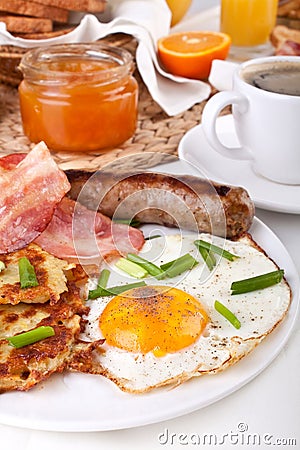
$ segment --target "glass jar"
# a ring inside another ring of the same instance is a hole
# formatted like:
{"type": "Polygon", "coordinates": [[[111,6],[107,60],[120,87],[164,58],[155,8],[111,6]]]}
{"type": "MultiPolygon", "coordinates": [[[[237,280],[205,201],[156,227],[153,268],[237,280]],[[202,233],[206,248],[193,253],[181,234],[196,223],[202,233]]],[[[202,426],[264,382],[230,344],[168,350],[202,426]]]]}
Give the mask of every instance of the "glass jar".
{"type": "Polygon", "coordinates": [[[126,50],[99,43],[89,44],[66,44],[37,48],[26,53],[21,60],[20,67],[24,77],[19,87],[19,94],[21,114],[24,132],[30,140],[35,143],[43,140],[52,151],[83,151],[106,150],[115,147],[129,139],[135,132],[137,119],[138,85],[132,74],[134,66],[131,54],[126,50]]]}

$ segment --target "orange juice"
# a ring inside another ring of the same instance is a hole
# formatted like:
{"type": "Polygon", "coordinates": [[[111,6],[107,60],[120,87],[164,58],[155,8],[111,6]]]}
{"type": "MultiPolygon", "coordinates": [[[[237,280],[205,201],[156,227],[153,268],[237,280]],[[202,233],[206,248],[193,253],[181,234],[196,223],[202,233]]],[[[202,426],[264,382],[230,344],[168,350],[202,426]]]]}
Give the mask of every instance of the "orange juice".
{"type": "Polygon", "coordinates": [[[278,0],[221,0],[221,31],[230,35],[234,46],[255,46],[264,44],[269,40],[269,36],[275,24],[278,4],[278,0]]]}

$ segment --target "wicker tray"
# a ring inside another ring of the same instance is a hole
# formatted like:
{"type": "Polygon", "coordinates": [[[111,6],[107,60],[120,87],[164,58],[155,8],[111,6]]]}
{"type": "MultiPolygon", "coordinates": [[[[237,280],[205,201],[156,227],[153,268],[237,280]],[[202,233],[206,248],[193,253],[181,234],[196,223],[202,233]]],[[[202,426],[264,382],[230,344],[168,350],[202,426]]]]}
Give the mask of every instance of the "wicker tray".
{"type": "MultiPolygon", "coordinates": [[[[120,166],[127,171],[133,168],[142,169],[172,160],[177,154],[178,143],[186,132],[200,122],[202,112],[205,102],[195,105],[186,112],[170,118],[153,100],[138,73],[134,73],[139,83],[139,102],[138,125],[134,136],[119,147],[104,153],[95,152],[87,153],[56,152],[52,155],[62,170],[76,169],[96,170],[112,163],[116,166],[120,166]]],[[[0,156],[16,152],[27,152],[33,147],[23,133],[20,115],[17,88],[0,82],[0,156]]],[[[135,52],[136,44],[131,37],[125,36],[114,37],[110,39],[117,45],[122,45],[135,52]]]]}

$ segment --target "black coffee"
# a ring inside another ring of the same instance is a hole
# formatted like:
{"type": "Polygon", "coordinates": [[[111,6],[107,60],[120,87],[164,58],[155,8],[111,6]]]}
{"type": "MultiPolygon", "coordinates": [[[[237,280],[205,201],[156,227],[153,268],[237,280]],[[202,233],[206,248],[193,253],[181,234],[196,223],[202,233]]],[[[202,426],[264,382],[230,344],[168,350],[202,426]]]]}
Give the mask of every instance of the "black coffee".
{"type": "Polygon", "coordinates": [[[263,90],[281,94],[296,96],[300,96],[300,58],[298,63],[282,61],[251,65],[243,70],[243,78],[247,83],[263,90]]]}

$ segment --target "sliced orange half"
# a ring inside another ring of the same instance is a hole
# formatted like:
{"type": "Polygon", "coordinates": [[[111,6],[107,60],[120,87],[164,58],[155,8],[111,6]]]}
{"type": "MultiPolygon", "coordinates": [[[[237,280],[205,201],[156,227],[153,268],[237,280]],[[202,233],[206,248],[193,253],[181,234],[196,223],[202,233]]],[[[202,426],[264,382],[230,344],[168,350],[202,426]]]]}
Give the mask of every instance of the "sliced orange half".
{"type": "Polygon", "coordinates": [[[210,72],[212,61],[215,59],[225,59],[229,51],[231,40],[227,34],[218,32],[204,31],[187,31],[168,35],[159,39],[157,45],[159,59],[164,69],[173,74],[189,78],[200,79],[207,79],[210,72]]]}

